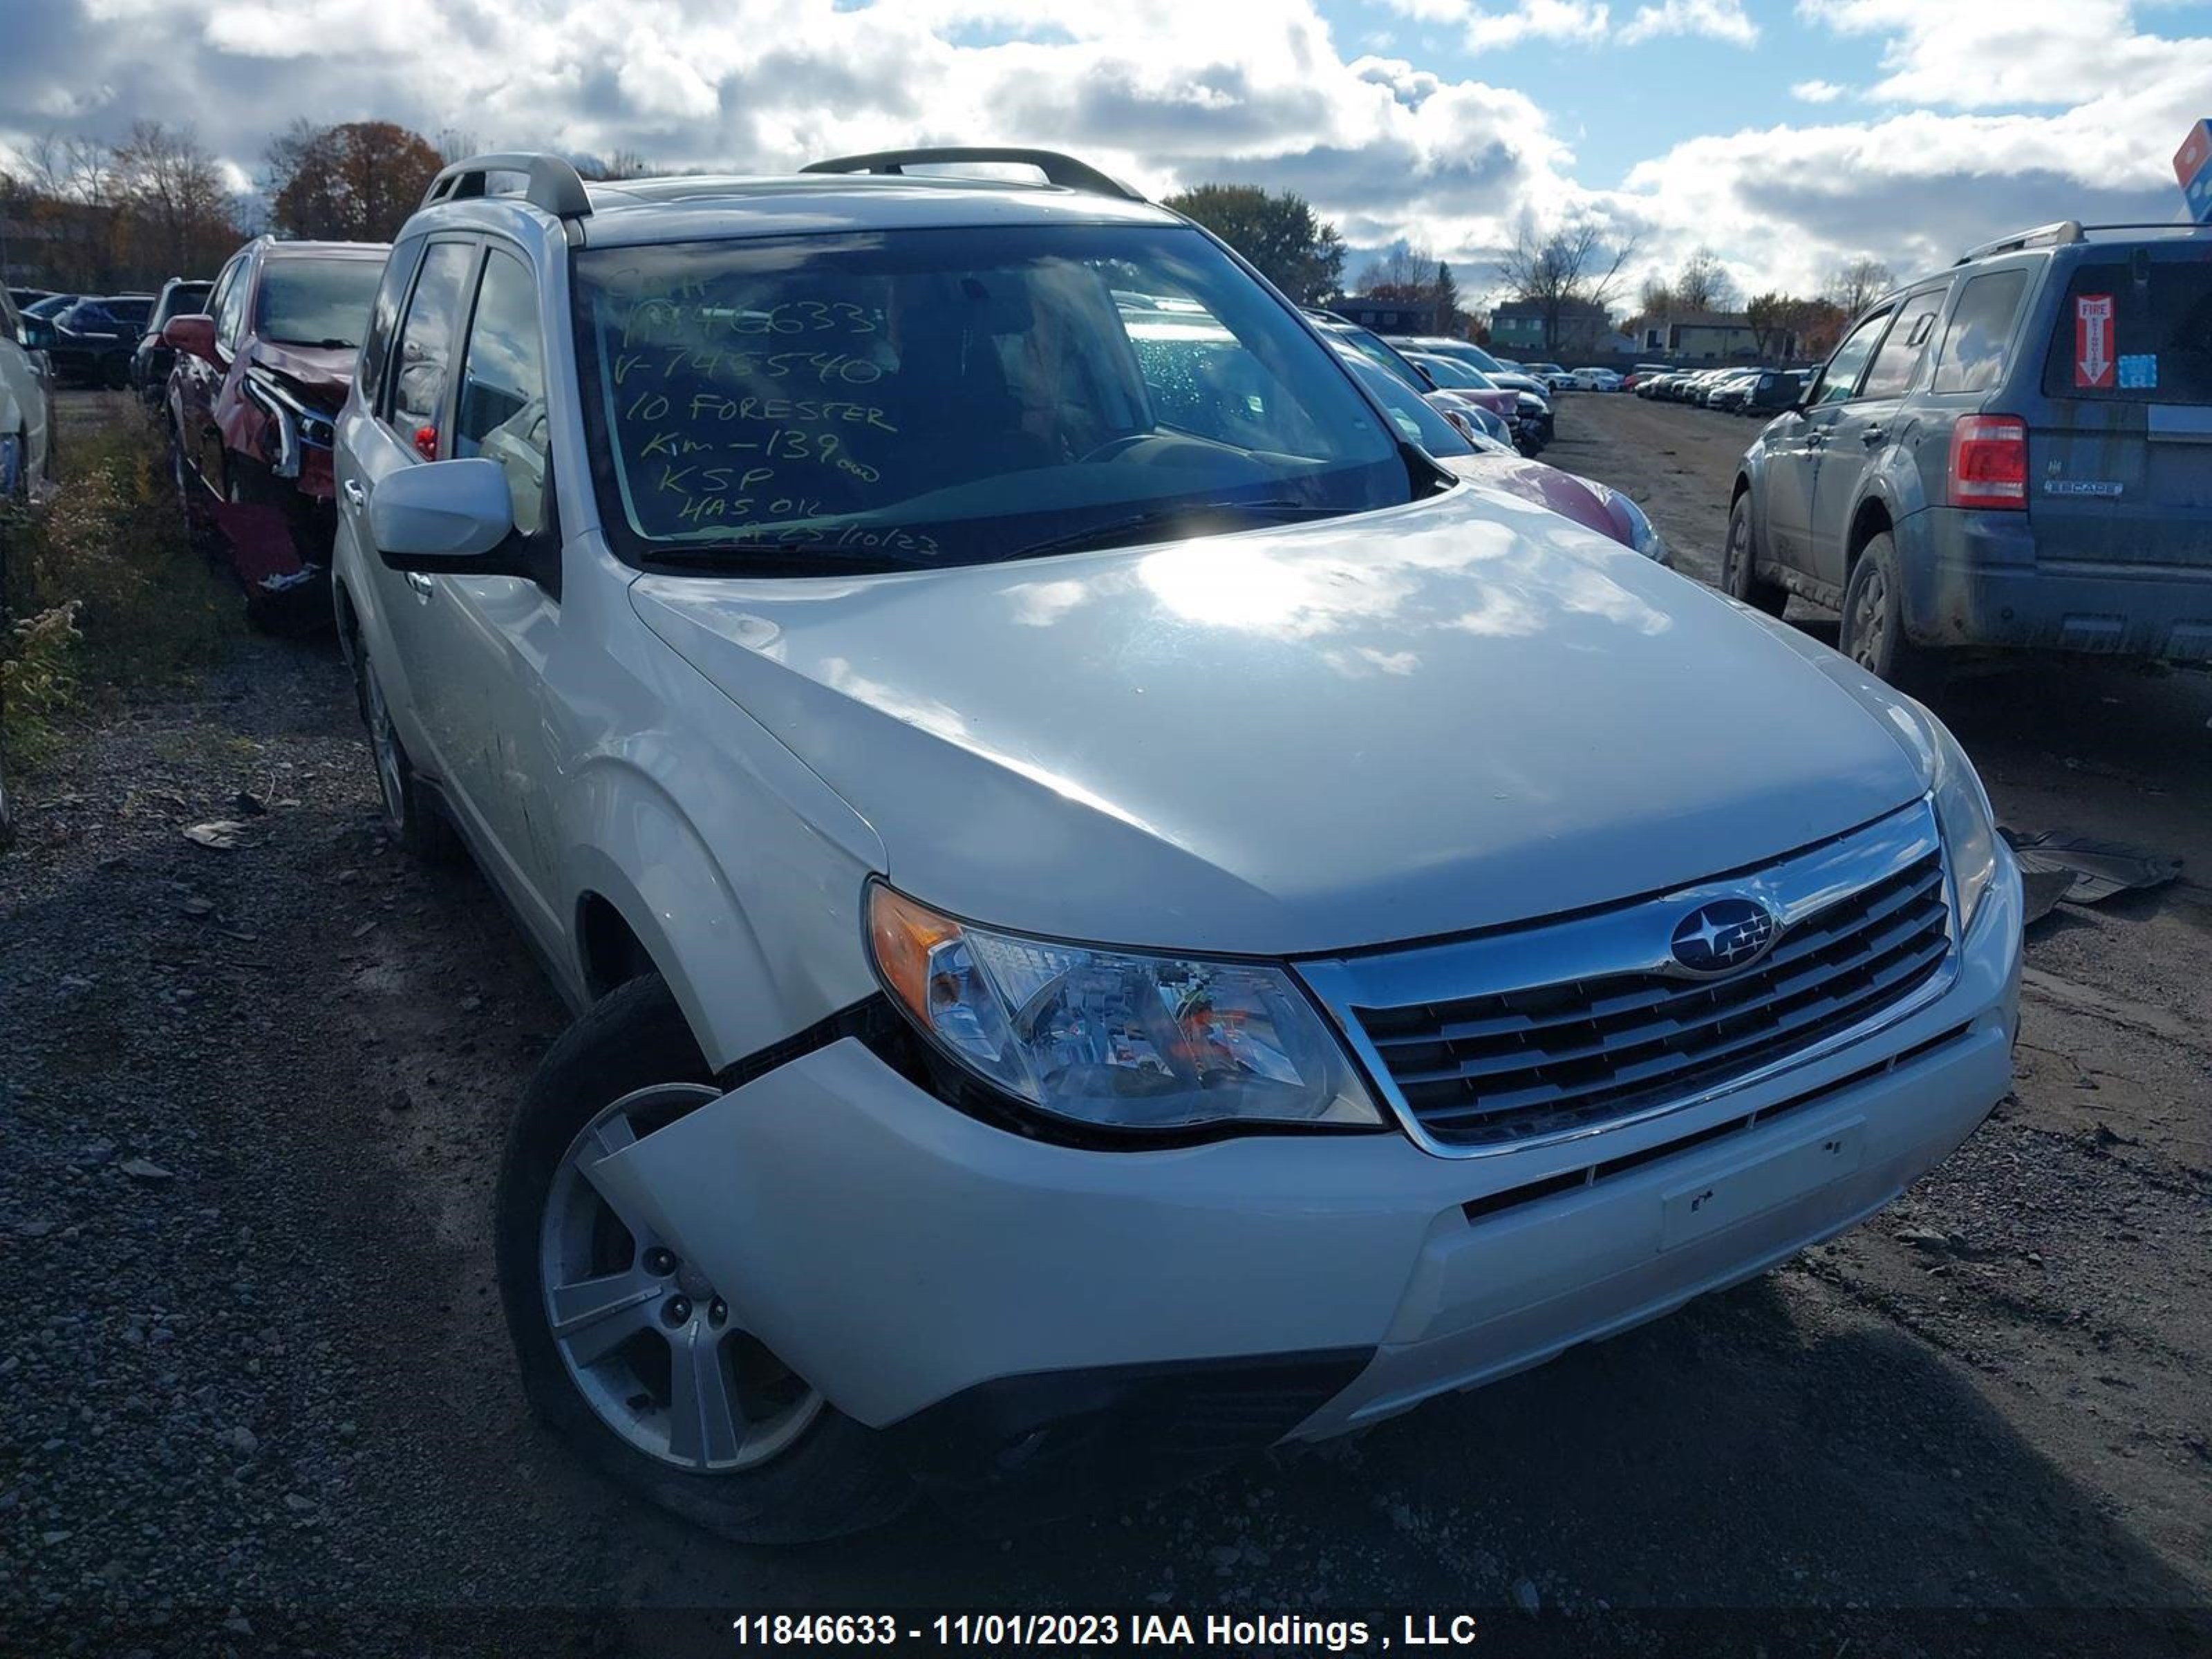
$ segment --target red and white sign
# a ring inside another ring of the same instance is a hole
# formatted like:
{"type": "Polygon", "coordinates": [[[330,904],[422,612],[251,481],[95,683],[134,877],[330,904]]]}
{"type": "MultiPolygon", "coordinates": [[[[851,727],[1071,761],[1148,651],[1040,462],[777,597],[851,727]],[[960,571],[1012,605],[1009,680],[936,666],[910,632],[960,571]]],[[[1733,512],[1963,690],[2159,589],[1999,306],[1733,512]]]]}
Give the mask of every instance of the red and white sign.
{"type": "Polygon", "coordinates": [[[2080,295],[2075,297],[2075,336],[2074,385],[2081,389],[2103,389],[2113,386],[2115,373],[2113,343],[2113,300],[2112,295],[2080,295]]]}
{"type": "Polygon", "coordinates": [[[2200,121],[2191,129],[2187,137],[2173,158],[2173,164],[2179,184],[2186,191],[2198,173],[2212,161],[2212,122],[2200,121]]]}

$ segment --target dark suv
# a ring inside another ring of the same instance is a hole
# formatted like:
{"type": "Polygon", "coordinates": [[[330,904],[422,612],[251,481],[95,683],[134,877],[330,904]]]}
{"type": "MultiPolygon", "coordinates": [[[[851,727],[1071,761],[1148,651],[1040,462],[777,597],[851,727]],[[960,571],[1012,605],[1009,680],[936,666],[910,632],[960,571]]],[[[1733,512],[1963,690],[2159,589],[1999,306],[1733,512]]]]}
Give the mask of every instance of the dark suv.
{"type": "Polygon", "coordinates": [[[130,368],[130,380],[149,410],[158,412],[163,404],[175,353],[162,342],[162,331],[172,317],[204,313],[212,284],[209,282],[172,277],[163,285],[133,354],[130,368]]]}
{"type": "Polygon", "coordinates": [[[344,401],[387,248],[382,244],[277,242],[264,237],[240,250],[219,273],[204,314],[175,316],[164,325],[161,342],[176,354],[167,393],[175,485],[194,538],[212,553],[227,556],[246,592],[249,617],[263,625],[319,625],[329,620],[328,572],[336,521],[331,447],[335,415],[344,401]]]}
{"type": "Polygon", "coordinates": [[[2177,661],[2212,660],[2212,227],[2087,226],[2069,221],[1993,242],[1880,301],[1856,321],[1797,404],[1766,427],[1745,455],[1734,488],[1722,584],[1734,596],[1778,614],[1790,592],[1841,611],[1844,652],[1893,683],[1934,678],[1949,647],[2043,647],[2177,661]]]}

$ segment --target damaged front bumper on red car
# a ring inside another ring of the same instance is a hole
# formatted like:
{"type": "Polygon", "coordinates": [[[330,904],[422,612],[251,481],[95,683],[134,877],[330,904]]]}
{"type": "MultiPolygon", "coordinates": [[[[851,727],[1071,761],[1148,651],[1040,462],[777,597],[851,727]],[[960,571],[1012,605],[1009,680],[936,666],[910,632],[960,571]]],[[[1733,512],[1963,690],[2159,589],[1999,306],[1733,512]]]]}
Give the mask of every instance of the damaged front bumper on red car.
{"type": "Polygon", "coordinates": [[[235,470],[227,497],[212,508],[251,604],[274,620],[279,611],[304,626],[328,619],[328,574],[336,526],[331,416],[314,409],[279,387],[252,376],[225,434],[235,470]]]}

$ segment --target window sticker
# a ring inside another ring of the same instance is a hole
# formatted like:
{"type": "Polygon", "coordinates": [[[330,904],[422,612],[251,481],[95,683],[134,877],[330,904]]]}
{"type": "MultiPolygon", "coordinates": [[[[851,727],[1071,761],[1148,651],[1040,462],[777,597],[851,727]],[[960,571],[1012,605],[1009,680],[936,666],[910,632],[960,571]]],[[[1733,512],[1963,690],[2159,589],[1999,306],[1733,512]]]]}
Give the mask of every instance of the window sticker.
{"type": "Polygon", "coordinates": [[[2154,389],[2158,386],[2157,358],[2154,354],[2123,355],[2117,359],[2118,386],[2124,389],[2154,389]]]}
{"type": "Polygon", "coordinates": [[[2113,386],[2115,370],[2112,350],[2113,299],[2111,294],[2081,294],[2075,297],[2075,337],[2074,385],[2080,389],[2106,389],[2113,386]]]}

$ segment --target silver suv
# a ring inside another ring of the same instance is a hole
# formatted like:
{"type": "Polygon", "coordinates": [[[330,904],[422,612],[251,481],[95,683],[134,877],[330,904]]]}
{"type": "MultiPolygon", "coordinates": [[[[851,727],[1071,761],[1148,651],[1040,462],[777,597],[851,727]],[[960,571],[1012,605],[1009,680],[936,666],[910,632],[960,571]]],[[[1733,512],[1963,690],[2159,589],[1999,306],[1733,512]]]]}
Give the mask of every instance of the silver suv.
{"type": "Polygon", "coordinates": [[[848,157],[793,177],[584,185],[551,157],[483,157],[447,169],[393,246],[337,440],[337,598],[392,834],[425,854],[464,840],[578,1012],[523,1102],[498,1182],[499,1285],[530,1400],[590,1458],[641,1492],[741,1539],[812,1538],[881,1519],[914,1491],[1064,1505],[1176,1480],[1278,1440],[1336,1435],[1662,1313],[1859,1221],[1950,1152],[2007,1090],[2021,942],[2017,877],[1970,766],[1940,723],[1835,655],[1595,531],[1452,474],[1417,446],[1300,311],[1206,233],[1061,155],[993,149],[848,157]],[[914,173],[962,161],[1030,162],[1042,184],[914,173]]]}

